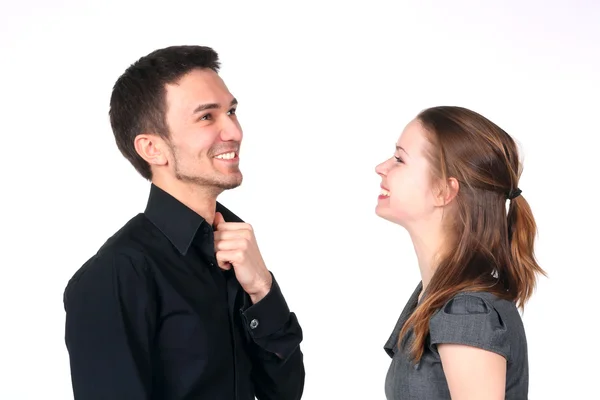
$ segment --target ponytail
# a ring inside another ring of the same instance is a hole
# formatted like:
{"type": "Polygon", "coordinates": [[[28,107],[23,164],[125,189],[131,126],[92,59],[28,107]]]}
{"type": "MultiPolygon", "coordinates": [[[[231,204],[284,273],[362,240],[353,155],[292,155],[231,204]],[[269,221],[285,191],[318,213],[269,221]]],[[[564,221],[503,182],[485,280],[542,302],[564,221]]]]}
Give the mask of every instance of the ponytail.
{"type": "Polygon", "coordinates": [[[457,293],[466,290],[478,292],[485,291],[514,302],[522,309],[535,290],[536,274],[546,275],[545,271],[538,265],[534,255],[534,243],[537,232],[536,223],[529,205],[518,189],[509,194],[510,205],[507,216],[504,202],[500,203],[497,193],[482,190],[480,196],[495,196],[495,202],[502,206],[495,210],[498,218],[505,218],[508,238],[503,240],[503,244],[495,248],[491,247],[491,256],[476,238],[481,237],[480,232],[485,232],[491,228],[491,224],[487,226],[472,223],[474,218],[462,208],[463,229],[456,243],[442,259],[430,281],[426,294],[401,329],[398,340],[399,347],[407,346],[414,361],[418,361],[423,353],[429,330],[429,321],[435,312],[457,293]],[[485,266],[498,266],[501,279],[492,279],[492,274],[480,274],[485,266]],[[481,228],[475,232],[472,227],[481,228]],[[500,261],[500,265],[493,261],[500,261]],[[411,330],[413,335],[408,335],[411,330]]]}
{"type": "Polygon", "coordinates": [[[510,252],[510,258],[509,267],[512,271],[512,275],[516,286],[516,303],[522,309],[527,300],[531,297],[535,288],[536,278],[537,273],[547,276],[546,272],[541,268],[535,259],[534,252],[534,243],[537,232],[537,226],[530,207],[528,203],[518,190],[515,196],[509,196],[510,203],[507,218],[507,223],[510,252]]]}

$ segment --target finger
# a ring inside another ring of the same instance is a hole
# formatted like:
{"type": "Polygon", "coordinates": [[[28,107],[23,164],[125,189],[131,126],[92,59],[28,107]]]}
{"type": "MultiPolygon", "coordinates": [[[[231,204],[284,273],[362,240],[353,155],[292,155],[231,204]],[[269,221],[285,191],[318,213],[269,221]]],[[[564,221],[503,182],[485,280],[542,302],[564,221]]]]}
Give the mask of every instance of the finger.
{"type": "Polygon", "coordinates": [[[250,243],[244,239],[236,238],[231,240],[215,240],[214,249],[215,247],[215,252],[221,251],[238,250],[244,251],[248,249],[250,243]]]}
{"type": "Polygon", "coordinates": [[[230,270],[232,267],[232,265],[227,259],[223,252],[216,252],[215,256],[216,256],[218,267],[224,270],[230,270]]]}
{"type": "Polygon", "coordinates": [[[243,230],[223,231],[219,230],[214,232],[214,238],[215,242],[225,240],[236,240],[241,239],[249,241],[253,239],[253,233],[247,230],[243,230]]]}
{"type": "Polygon", "coordinates": [[[247,223],[237,222],[221,222],[217,227],[218,230],[234,231],[235,230],[247,230],[251,232],[253,231],[253,229],[251,225],[247,223]]]}
{"type": "Polygon", "coordinates": [[[228,263],[234,265],[239,263],[243,260],[244,256],[242,251],[235,249],[237,250],[221,250],[216,252],[216,259],[219,264],[224,263],[228,263]]]}
{"type": "Polygon", "coordinates": [[[223,270],[230,270],[232,268],[232,264],[231,264],[228,262],[224,262],[218,261],[217,263],[220,269],[221,268],[223,270]]]}

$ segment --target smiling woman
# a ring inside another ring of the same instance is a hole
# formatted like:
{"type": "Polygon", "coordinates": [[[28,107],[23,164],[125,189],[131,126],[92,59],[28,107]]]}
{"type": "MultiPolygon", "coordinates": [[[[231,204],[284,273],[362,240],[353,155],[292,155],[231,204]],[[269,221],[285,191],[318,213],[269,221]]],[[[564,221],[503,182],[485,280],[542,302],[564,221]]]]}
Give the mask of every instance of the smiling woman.
{"type": "Polygon", "coordinates": [[[528,390],[527,337],[518,311],[532,295],[537,274],[545,274],[534,259],[533,248],[536,226],[531,211],[518,186],[521,167],[515,142],[506,132],[484,117],[468,109],[457,107],[435,107],[422,112],[406,126],[396,145],[395,154],[375,168],[382,180],[376,214],[405,228],[409,233],[416,251],[422,279],[407,303],[385,347],[392,360],[386,380],[385,388],[387,399],[526,399],[528,390]],[[506,200],[511,203],[506,213],[506,200]]]}

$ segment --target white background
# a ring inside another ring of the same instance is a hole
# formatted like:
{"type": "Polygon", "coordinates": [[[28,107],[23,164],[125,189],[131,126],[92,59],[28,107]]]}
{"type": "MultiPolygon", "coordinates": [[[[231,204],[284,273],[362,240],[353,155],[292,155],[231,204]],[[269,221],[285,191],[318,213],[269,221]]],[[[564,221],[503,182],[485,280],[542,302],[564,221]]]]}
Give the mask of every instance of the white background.
{"type": "Polygon", "coordinates": [[[400,228],[377,218],[374,212],[380,185],[373,167],[391,155],[395,141],[406,123],[425,107],[443,104],[462,105],[486,115],[516,138],[524,149],[525,169],[520,185],[539,223],[538,259],[550,277],[541,281],[523,316],[529,340],[530,399],[590,399],[597,395],[599,349],[597,345],[598,301],[598,153],[600,4],[593,1],[466,2],[332,1],[286,3],[200,1],[151,4],[143,1],[0,1],[1,140],[2,148],[0,295],[0,400],[72,399],[68,356],[64,343],[63,289],[70,277],[116,229],[145,207],[149,186],[117,151],[108,121],[108,102],[113,83],[131,62],[157,48],[177,44],[212,45],[221,54],[223,79],[240,102],[238,112],[245,134],[241,157],[245,180],[241,188],[223,194],[219,200],[254,226],[264,257],[305,330],[303,346],[307,373],[304,399],[384,399],[384,379],[390,360],[382,349],[402,308],[420,278],[409,236],[400,228]]]}

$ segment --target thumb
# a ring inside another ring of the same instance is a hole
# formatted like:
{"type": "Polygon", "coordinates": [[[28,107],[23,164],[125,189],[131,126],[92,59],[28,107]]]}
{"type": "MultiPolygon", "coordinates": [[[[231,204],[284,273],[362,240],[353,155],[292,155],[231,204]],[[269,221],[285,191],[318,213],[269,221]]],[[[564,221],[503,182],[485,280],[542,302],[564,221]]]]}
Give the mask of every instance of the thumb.
{"type": "Polygon", "coordinates": [[[225,221],[221,213],[220,212],[216,212],[214,220],[213,227],[217,229],[220,224],[225,222],[225,221]]]}

